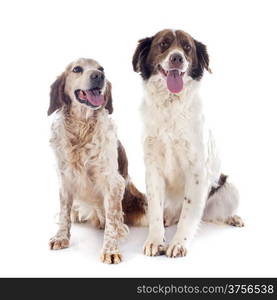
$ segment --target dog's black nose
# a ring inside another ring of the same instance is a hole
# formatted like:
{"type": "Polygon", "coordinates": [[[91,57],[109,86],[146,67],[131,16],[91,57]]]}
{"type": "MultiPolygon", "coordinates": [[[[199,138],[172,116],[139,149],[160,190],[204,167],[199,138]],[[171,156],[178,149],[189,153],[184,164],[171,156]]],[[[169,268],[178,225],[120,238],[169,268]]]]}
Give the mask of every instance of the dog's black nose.
{"type": "Polygon", "coordinates": [[[184,60],[182,55],[178,53],[175,53],[171,55],[169,61],[170,59],[170,67],[173,68],[181,68],[183,64],[184,60]]]}
{"type": "Polygon", "coordinates": [[[91,73],[90,78],[92,86],[92,88],[102,88],[104,84],[104,82],[105,76],[103,72],[99,71],[95,71],[91,73]]]}

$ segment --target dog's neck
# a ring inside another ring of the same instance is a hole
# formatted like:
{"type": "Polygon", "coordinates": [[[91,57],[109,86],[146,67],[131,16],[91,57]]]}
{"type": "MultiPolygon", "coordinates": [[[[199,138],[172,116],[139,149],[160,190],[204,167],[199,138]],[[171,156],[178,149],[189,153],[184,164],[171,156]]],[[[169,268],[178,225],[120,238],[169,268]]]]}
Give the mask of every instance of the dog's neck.
{"type": "Polygon", "coordinates": [[[106,118],[108,115],[107,111],[103,108],[98,110],[94,110],[84,105],[79,105],[77,106],[71,106],[70,109],[64,109],[63,113],[64,125],[66,131],[68,136],[73,144],[85,144],[88,142],[98,123],[103,123],[103,118],[106,118]]]}
{"type": "Polygon", "coordinates": [[[76,120],[77,121],[89,123],[94,121],[99,113],[100,113],[100,110],[94,110],[91,108],[85,105],[77,103],[78,104],[71,105],[71,107],[66,111],[64,113],[66,117],[69,117],[76,120]]]}
{"type": "Polygon", "coordinates": [[[74,104],[76,105],[72,105],[69,107],[64,107],[62,111],[63,117],[64,115],[65,120],[74,120],[75,123],[76,121],[76,125],[77,127],[77,123],[95,124],[97,120],[101,118],[102,119],[108,117],[108,113],[106,109],[103,107],[99,109],[95,110],[90,107],[87,106],[82,104],[74,104]]]}

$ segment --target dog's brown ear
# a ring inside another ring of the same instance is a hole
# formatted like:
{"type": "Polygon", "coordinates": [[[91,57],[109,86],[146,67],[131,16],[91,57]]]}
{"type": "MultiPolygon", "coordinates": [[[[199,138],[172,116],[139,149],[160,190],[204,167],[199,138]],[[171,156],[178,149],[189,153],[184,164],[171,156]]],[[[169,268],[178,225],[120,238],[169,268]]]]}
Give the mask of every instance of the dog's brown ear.
{"type": "Polygon", "coordinates": [[[143,79],[148,79],[150,76],[152,71],[151,67],[147,62],[147,57],[151,47],[152,42],[154,37],[149,37],[139,40],[137,47],[133,56],[132,62],[134,71],[139,73],[142,75],[143,79]]]}
{"type": "Polygon", "coordinates": [[[110,82],[107,82],[106,92],[105,93],[106,103],[105,107],[108,111],[110,115],[111,114],[113,113],[112,93],[111,89],[112,91],[112,86],[110,82]]]}
{"type": "Polygon", "coordinates": [[[209,67],[209,56],[207,51],[207,47],[203,43],[199,42],[196,40],[194,40],[195,46],[196,51],[191,72],[191,74],[190,74],[193,79],[200,80],[202,77],[205,69],[209,72],[211,73],[211,69],[209,67]]]}
{"type": "Polygon", "coordinates": [[[52,114],[54,112],[59,109],[65,104],[69,104],[70,102],[69,96],[65,95],[64,89],[65,85],[65,75],[64,73],[58,77],[55,82],[51,85],[50,90],[50,104],[48,110],[48,116],[52,114]]]}

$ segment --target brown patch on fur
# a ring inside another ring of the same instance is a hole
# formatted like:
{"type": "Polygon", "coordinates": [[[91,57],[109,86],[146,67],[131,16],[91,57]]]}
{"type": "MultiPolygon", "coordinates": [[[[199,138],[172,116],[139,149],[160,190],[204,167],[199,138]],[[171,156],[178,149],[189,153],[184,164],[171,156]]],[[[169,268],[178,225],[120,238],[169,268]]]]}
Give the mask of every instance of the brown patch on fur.
{"type": "Polygon", "coordinates": [[[146,214],[147,204],[145,195],[138,191],[134,184],[130,182],[126,187],[122,203],[123,210],[125,214],[124,216],[125,222],[126,224],[138,226],[140,223],[141,218],[146,214]]]}
{"type": "Polygon", "coordinates": [[[51,86],[50,89],[50,104],[48,110],[48,115],[50,115],[57,110],[61,108],[65,104],[69,105],[71,102],[70,97],[65,94],[64,90],[65,84],[65,80],[66,76],[65,73],[62,73],[51,86]]]}
{"type": "Polygon", "coordinates": [[[113,109],[112,93],[111,92],[112,86],[110,82],[107,82],[107,86],[105,94],[106,102],[105,108],[108,110],[109,114],[112,114],[113,110],[113,109]]]}
{"type": "Polygon", "coordinates": [[[218,182],[218,186],[216,187],[212,187],[210,192],[209,193],[208,198],[210,197],[218,190],[226,183],[227,179],[228,176],[227,176],[223,174],[221,174],[219,179],[218,182]]]}
{"type": "Polygon", "coordinates": [[[146,61],[151,45],[153,38],[153,37],[149,38],[146,38],[139,40],[138,45],[133,56],[132,62],[134,71],[136,72],[140,72],[143,78],[143,79],[147,79],[150,77],[151,73],[151,66],[148,66],[147,62],[146,61]]]}
{"type": "Polygon", "coordinates": [[[194,79],[199,80],[202,78],[205,68],[209,73],[213,73],[212,72],[209,66],[209,56],[207,51],[207,47],[203,43],[199,42],[196,40],[194,40],[195,48],[196,49],[195,58],[193,62],[192,67],[190,71],[190,76],[194,79]]]}
{"type": "MultiPolygon", "coordinates": [[[[125,223],[131,225],[140,225],[140,219],[144,216],[146,212],[146,208],[147,204],[145,195],[139,191],[137,189],[133,183],[129,182],[126,187],[122,203],[123,210],[125,214],[124,219],[125,217],[125,223]]],[[[128,169],[128,161],[125,150],[123,146],[119,140],[118,142],[118,164],[119,172],[125,180],[129,180],[128,169]]]]}
{"type": "Polygon", "coordinates": [[[126,153],[124,148],[120,141],[118,139],[118,164],[119,172],[123,177],[126,180],[128,177],[128,161],[126,153]]]}

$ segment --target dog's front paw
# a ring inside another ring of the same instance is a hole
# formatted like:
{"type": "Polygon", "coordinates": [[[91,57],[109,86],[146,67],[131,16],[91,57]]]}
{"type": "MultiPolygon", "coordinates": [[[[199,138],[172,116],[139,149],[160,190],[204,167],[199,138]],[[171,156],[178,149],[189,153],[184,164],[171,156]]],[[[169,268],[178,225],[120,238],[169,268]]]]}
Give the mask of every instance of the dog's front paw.
{"type": "Polygon", "coordinates": [[[226,220],[226,224],[236,227],[244,227],[244,223],[242,219],[239,216],[235,215],[231,217],[230,217],[226,220]]]}
{"type": "Polygon", "coordinates": [[[121,262],[122,260],[122,255],[119,253],[102,253],[101,256],[101,260],[103,263],[110,264],[117,264],[121,262]]]}
{"type": "Polygon", "coordinates": [[[122,256],[119,249],[117,240],[115,239],[110,239],[106,238],[102,248],[101,257],[100,257],[102,262],[108,264],[117,264],[121,262],[122,260],[122,256]]]}
{"type": "Polygon", "coordinates": [[[187,250],[183,242],[179,241],[172,241],[169,246],[166,252],[166,256],[169,257],[174,258],[179,257],[183,257],[187,254],[187,250]]]}
{"type": "Polygon", "coordinates": [[[69,238],[65,236],[54,236],[54,237],[50,239],[49,244],[50,249],[53,250],[57,250],[67,248],[69,247],[69,238]]]}
{"type": "Polygon", "coordinates": [[[166,246],[163,240],[159,240],[148,238],[145,243],[143,249],[144,254],[147,256],[157,256],[165,254],[166,250],[166,246]]]}

